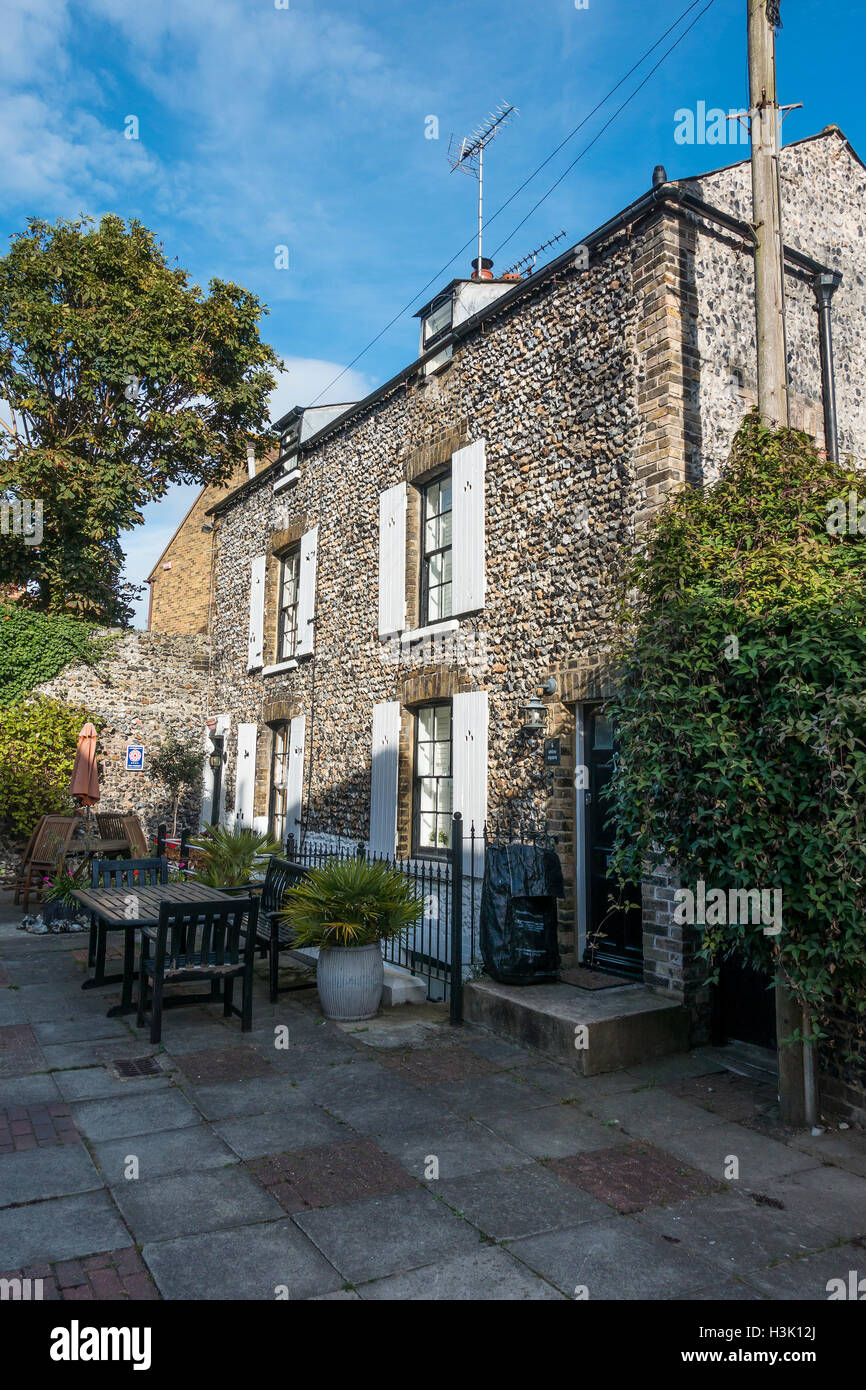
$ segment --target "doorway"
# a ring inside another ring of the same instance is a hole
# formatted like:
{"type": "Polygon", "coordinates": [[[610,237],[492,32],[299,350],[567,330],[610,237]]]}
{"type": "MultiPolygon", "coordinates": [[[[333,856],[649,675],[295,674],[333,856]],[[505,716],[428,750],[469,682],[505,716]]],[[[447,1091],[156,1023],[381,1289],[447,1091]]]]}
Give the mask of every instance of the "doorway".
{"type": "Polygon", "coordinates": [[[772,976],[753,968],[736,955],[721,961],[718,982],[713,988],[712,1007],[713,1011],[712,1024],[713,1042],[720,1044],[739,1042],[773,1051],[777,1049],[776,1007],[772,976]]]}
{"type": "Polygon", "coordinates": [[[583,831],[583,853],[577,856],[582,868],[579,879],[583,924],[583,965],[636,980],[643,980],[643,930],[640,885],[623,888],[608,874],[613,850],[614,829],[607,822],[610,810],[609,787],[614,769],[613,725],[598,703],[582,706],[583,790],[578,790],[578,800],[583,799],[582,814],[578,814],[578,825],[583,831]],[[614,908],[612,902],[626,905],[614,908]]]}

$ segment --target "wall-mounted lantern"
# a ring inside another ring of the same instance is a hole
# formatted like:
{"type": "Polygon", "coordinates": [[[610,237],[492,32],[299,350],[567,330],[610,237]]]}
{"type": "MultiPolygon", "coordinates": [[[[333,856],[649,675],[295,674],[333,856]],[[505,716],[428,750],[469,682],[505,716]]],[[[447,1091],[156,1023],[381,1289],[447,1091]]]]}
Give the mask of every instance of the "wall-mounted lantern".
{"type": "Polygon", "coordinates": [[[537,696],[532,696],[520,706],[522,721],[522,731],[526,736],[541,734],[545,731],[547,726],[548,708],[537,696]]]}
{"type": "Polygon", "coordinates": [[[210,768],[214,771],[218,770],[222,765],[222,754],[216,751],[211,753],[208,760],[210,768]]]}

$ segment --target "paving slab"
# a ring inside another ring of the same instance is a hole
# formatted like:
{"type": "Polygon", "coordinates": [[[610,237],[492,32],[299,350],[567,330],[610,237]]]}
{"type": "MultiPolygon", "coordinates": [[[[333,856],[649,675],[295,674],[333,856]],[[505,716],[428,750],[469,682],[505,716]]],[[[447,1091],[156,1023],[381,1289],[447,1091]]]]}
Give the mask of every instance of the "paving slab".
{"type": "Polygon", "coordinates": [[[376,1062],[364,1059],[317,1072],[313,1077],[299,1079],[299,1088],[331,1113],[351,1122],[351,1116],[371,1105],[386,1103],[398,1114],[402,1103],[410,1103],[419,1096],[417,1089],[376,1062]]]}
{"type": "Polygon", "coordinates": [[[446,1108],[440,1098],[432,1099],[426,1091],[419,1090],[395,1103],[393,1097],[382,1098],[375,1102],[360,1103],[355,1106],[348,1104],[341,1106],[341,1113],[346,1123],[359,1132],[370,1135],[378,1142],[400,1136],[410,1130],[434,1128],[444,1120],[457,1118],[454,1112],[446,1108]]]}
{"type": "Polygon", "coordinates": [[[250,1159],[340,1140],[352,1133],[347,1128],[311,1102],[281,1111],[214,1122],[213,1130],[241,1159],[250,1159]]]}
{"type": "Polygon", "coordinates": [[[847,1131],[829,1130],[815,1137],[808,1131],[798,1133],[789,1142],[801,1151],[812,1156],[821,1164],[831,1164],[866,1178],[866,1135],[860,1130],[852,1130],[847,1131]]]}
{"type": "Polygon", "coordinates": [[[525,1054],[526,1061],[513,1067],[514,1073],[530,1084],[547,1092],[558,1099],[574,1098],[579,1105],[586,1105],[592,1097],[634,1090],[635,1081],[624,1072],[600,1073],[590,1077],[584,1077],[571,1069],[549,1061],[535,1063],[534,1054],[525,1054]]]}
{"type": "Polygon", "coordinates": [[[564,1296],[544,1280],[525,1269],[503,1248],[488,1248],[477,1252],[364,1284],[357,1291],[363,1301],[562,1301],[564,1296]]]}
{"type": "Polygon", "coordinates": [[[289,1112],[295,1109],[302,1110],[310,1103],[308,1097],[281,1075],[236,1082],[227,1082],[197,1087],[186,1085],[183,1089],[189,1100],[206,1119],[213,1121],[249,1115],[289,1112]]]}
{"type": "Polygon", "coordinates": [[[103,1012],[92,1017],[44,1021],[35,1023],[33,1027],[34,1034],[41,1045],[56,1045],[69,1043],[88,1042],[101,1039],[123,1038],[129,1040],[134,1036],[122,1018],[109,1019],[103,1012]]]}
{"type": "MultiPolygon", "coordinates": [[[[79,1143],[44,1147],[0,1156],[0,1208],[94,1190],[102,1187],[102,1180],[84,1146],[79,1143]]],[[[5,1257],[0,1252],[0,1263],[5,1257]]]]}
{"type": "Polygon", "coordinates": [[[711,1192],[714,1186],[711,1178],[645,1141],[628,1140],[619,1145],[550,1160],[549,1169],[564,1181],[572,1183],[620,1213],[627,1213],[658,1205],[666,1205],[711,1192]]]}
{"type": "Polygon", "coordinates": [[[588,1300],[664,1300],[677,1298],[689,1291],[722,1282],[718,1267],[642,1228],[631,1217],[617,1216],[606,1220],[518,1240],[509,1244],[509,1250],[529,1267],[549,1280],[569,1296],[574,1297],[576,1288],[586,1288],[588,1300]]]}
{"type": "Polygon", "coordinates": [[[774,1261],[812,1252],[833,1243],[832,1233],[782,1210],[758,1205],[739,1193],[724,1193],[679,1203],[663,1209],[644,1209],[635,1219],[671,1243],[676,1242],[711,1262],[717,1263],[729,1273],[747,1274],[774,1261]]]}
{"type": "Polygon", "coordinates": [[[714,1126],[722,1126],[724,1121],[694,1103],[681,1099],[663,1087],[652,1085],[640,1086],[636,1085],[631,1091],[593,1097],[586,1104],[587,1111],[600,1121],[615,1125],[620,1131],[631,1136],[655,1141],[668,1148],[669,1136],[683,1132],[690,1134],[697,1128],[704,1129],[714,1126]]]}
{"type": "MultiPolygon", "coordinates": [[[[831,1230],[837,1239],[866,1238],[866,1179],[834,1167],[820,1166],[793,1175],[773,1184],[769,1190],[773,1198],[783,1202],[786,1210],[793,1216],[805,1218],[831,1230]]],[[[866,1257],[862,1260],[866,1274],[866,1257]]],[[[755,1190],[752,1184],[748,1184],[750,1190],[755,1190]]]]}
{"type": "Polygon", "coordinates": [[[346,1203],[415,1187],[415,1181],[398,1162],[365,1137],[352,1136],[329,1144],[315,1146],[303,1152],[286,1152],[247,1164],[248,1169],[285,1210],[291,1212],[346,1203]]]}
{"type": "Polygon", "coordinates": [[[375,1136],[378,1145],[398,1160],[416,1179],[426,1179],[431,1173],[431,1159],[438,1163],[438,1180],[443,1181],[471,1174],[511,1167],[519,1167],[531,1162],[529,1155],[511,1145],[476,1122],[455,1117],[439,1118],[435,1124],[421,1128],[405,1127],[375,1136]]]}
{"type": "Polygon", "coordinates": [[[172,1088],[151,1095],[131,1094],[118,1098],[84,1101],[73,1103],[71,1107],[77,1128],[92,1142],[154,1133],[161,1130],[182,1127],[199,1123],[200,1116],[178,1088],[172,1088]]]}
{"type": "Polygon", "coordinates": [[[558,1103],[550,1094],[506,1072],[427,1088],[425,1094],[460,1114],[482,1119],[503,1114],[520,1114],[558,1103]]]}
{"type": "Polygon", "coordinates": [[[275,1300],[277,1292],[291,1300],[304,1300],[339,1291],[345,1280],[288,1216],[274,1222],[200,1234],[143,1246],[142,1254],[164,1299],[179,1300],[275,1300]]]}
{"type": "Polygon", "coordinates": [[[710,1117],[712,1122],[708,1127],[696,1121],[691,1132],[679,1129],[664,1136],[661,1141],[668,1152],[703,1170],[720,1182],[727,1180],[728,1159],[735,1156],[739,1163],[738,1181],[748,1186],[816,1167],[816,1160],[783,1143],[736,1124],[732,1124],[710,1117]]]}
{"type": "Polygon", "coordinates": [[[509,1170],[487,1171],[480,1174],[430,1184],[430,1190],[450,1207],[485,1234],[495,1240],[513,1239],[558,1228],[574,1226],[584,1221],[597,1221],[609,1216],[609,1209],[596,1198],[565,1183],[538,1163],[509,1170]]]}
{"type": "Polygon", "coordinates": [[[151,1077],[137,1077],[123,1080],[114,1075],[104,1066],[95,1066],[54,1072],[54,1079],[64,1099],[71,1101],[111,1097],[125,1098],[134,1096],[142,1098],[171,1085],[174,1077],[170,1074],[151,1077]]]}
{"type": "Polygon", "coordinates": [[[54,1077],[45,1072],[28,1074],[20,1077],[0,1077],[0,1109],[12,1106],[26,1106],[53,1102],[60,1100],[60,1094],[54,1077]]]}
{"type": "Polygon", "coordinates": [[[735,1278],[711,1286],[705,1289],[684,1294],[679,1296],[680,1301],[763,1301],[765,1296],[746,1282],[735,1278]]]}
{"type": "MultiPolygon", "coordinates": [[[[782,1262],[765,1269],[749,1273],[748,1282],[766,1296],[774,1300],[795,1301],[829,1301],[831,1292],[836,1294],[838,1301],[851,1301],[852,1285],[855,1289],[866,1275],[866,1258],[862,1244],[843,1244],[819,1253],[782,1262]],[[831,1281],[840,1281],[844,1284],[842,1289],[831,1281]]],[[[862,1301],[866,1292],[866,1282],[857,1291],[857,1301],[862,1301]]]]}
{"type": "Polygon", "coordinates": [[[124,1248],[130,1245],[130,1235],[107,1192],[99,1191],[35,1202],[25,1206],[0,1210],[0,1248],[3,1265],[18,1269],[26,1265],[77,1258],[87,1255],[124,1248]]]}
{"type": "Polygon", "coordinates": [[[124,1181],[128,1158],[133,1147],[139,1166],[139,1180],[146,1180],[181,1171],[185,1172],[229,1166],[239,1161],[237,1156],[205,1123],[191,1126],[135,1136],[132,1144],[128,1138],[92,1144],[93,1157],[107,1184],[114,1185],[124,1181]]]}
{"type": "Polygon", "coordinates": [[[422,1189],[296,1214],[292,1219],[348,1282],[355,1284],[387,1275],[402,1272],[467,1252],[478,1253],[480,1240],[476,1231],[422,1189]]]}
{"type": "Polygon", "coordinates": [[[560,1103],[543,1108],[510,1115],[501,1115],[486,1118],[484,1123],[493,1132],[526,1154],[536,1158],[562,1158],[584,1151],[595,1150],[621,1143],[621,1135],[595,1120],[575,1106],[560,1103]]]}
{"type": "Polygon", "coordinates": [[[153,1180],[132,1180],[121,1182],[112,1188],[114,1199],[139,1244],[282,1218],[284,1210],[241,1166],[228,1167],[165,1175],[153,1180]]]}

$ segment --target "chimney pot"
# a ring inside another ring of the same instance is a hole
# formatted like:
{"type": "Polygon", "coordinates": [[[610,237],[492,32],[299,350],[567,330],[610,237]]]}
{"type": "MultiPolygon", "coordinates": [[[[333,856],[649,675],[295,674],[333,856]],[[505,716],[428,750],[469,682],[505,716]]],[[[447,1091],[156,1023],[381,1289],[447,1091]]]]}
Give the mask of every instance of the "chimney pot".
{"type": "Polygon", "coordinates": [[[654,168],[652,178],[652,187],[657,188],[665,184],[668,180],[666,169],[662,164],[657,164],[654,168]]]}

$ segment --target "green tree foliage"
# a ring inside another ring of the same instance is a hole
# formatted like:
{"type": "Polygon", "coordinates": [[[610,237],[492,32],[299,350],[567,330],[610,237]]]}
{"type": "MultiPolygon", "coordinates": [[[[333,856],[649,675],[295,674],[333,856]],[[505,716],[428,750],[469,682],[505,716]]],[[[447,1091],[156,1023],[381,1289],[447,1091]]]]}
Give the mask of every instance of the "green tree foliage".
{"type": "Polygon", "coordinates": [[[108,215],[97,226],[90,220],[47,222],[32,218],[0,263],[0,498],[43,501],[43,536],[38,544],[7,533],[0,544],[0,582],[42,609],[124,623],[129,620],[131,589],[120,580],[123,557],[119,536],[142,522],[141,509],[175,482],[206,483],[225,480],[244,459],[251,434],[261,457],[272,441],[267,425],[267,400],[280,361],[258,335],[262,302],[236,284],[212,279],[206,297],[181,268],[170,265],[152,233],[139,223],[108,215]]]}
{"type": "Polygon", "coordinates": [[[195,786],[202,775],[205,753],[198,742],[190,738],[182,739],[171,733],[150,757],[150,776],[166,788],[173,805],[173,824],[172,835],[176,833],[178,809],[183,790],[195,786]]]}
{"type": "Polygon", "coordinates": [[[752,964],[781,975],[794,996],[820,1017],[831,1003],[866,1018],[866,877],[864,873],[864,790],[866,774],[866,536],[860,532],[857,501],[866,514],[866,475],[824,460],[803,433],[768,430],[754,413],[740,427],[723,480],[706,489],[681,491],[663,510],[626,576],[619,690],[608,706],[616,724],[618,755],[612,790],[612,818],[618,829],[614,868],[623,884],[640,880],[642,866],[667,862],[678,868],[683,886],[782,890],[782,933],[765,936],[762,925],[714,923],[704,928],[703,951],[711,961],[736,951],[752,964]],[[853,517],[853,527],[833,528],[843,512],[853,517]]]}
{"type": "Polygon", "coordinates": [[[41,814],[73,814],[75,807],[69,788],[80,729],[87,720],[96,722],[94,716],[85,709],[73,707],[52,699],[34,699],[7,706],[0,717],[0,826],[16,837],[27,837],[41,814]]]}
{"type": "Polygon", "coordinates": [[[112,639],[95,636],[91,625],[62,614],[48,614],[16,604],[0,604],[0,708],[25,699],[36,686],[52,679],[68,664],[80,663],[94,664],[110,647],[112,639]]]}

